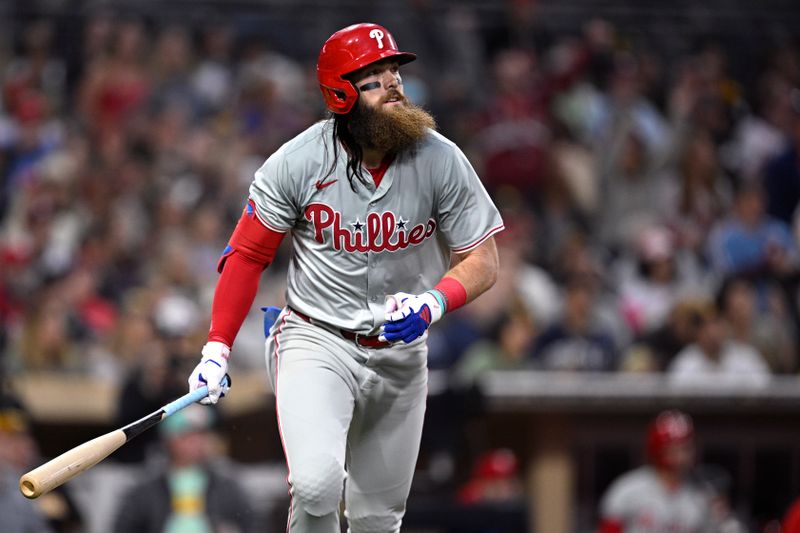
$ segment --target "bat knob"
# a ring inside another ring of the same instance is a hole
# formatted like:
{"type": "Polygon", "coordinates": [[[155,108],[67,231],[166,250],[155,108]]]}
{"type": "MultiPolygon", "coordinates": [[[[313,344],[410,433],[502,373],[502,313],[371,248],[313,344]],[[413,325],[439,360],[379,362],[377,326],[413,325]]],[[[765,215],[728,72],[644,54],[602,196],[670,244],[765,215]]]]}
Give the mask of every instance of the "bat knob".
{"type": "Polygon", "coordinates": [[[28,476],[23,476],[20,480],[19,485],[20,491],[26,498],[33,499],[37,498],[41,493],[35,482],[27,477],[28,476]]]}

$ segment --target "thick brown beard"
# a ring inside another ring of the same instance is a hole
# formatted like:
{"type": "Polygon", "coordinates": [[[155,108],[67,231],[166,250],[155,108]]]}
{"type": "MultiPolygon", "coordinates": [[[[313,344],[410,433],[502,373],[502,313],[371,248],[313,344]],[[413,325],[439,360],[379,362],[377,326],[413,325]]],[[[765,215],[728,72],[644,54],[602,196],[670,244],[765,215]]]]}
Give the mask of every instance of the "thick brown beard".
{"type": "Polygon", "coordinates": [[[360,100],[352,111],[349,123],[349,129],[358,144],[365,148],[378,150],[387,153],[397,154],[413,148],[426,134],[429,129],[436,129],[436,123],[433,117],[423,109],[404,100],[404,105],[386,109],[369,107],[360,100]]]}

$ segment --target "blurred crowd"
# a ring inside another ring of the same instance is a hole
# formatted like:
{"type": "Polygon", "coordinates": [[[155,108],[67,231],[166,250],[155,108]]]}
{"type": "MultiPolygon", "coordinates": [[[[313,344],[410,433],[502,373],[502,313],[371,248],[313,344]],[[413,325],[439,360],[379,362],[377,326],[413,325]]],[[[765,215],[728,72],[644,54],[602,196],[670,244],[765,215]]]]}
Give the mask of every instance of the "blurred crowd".
{"type": "MultiPolygon", "coordinates": [[[[443,23],[454,28],[456,38],[431,44],[420,29],[421,57],[404,76],[410,98],[432,110],[442,130],[465,150],[503,212],[508,229],[498,237],[503,272],[495,289],[432,332],[430,367],[452,369],[456,381],[470,383],[487,369],[524,367],[568,371],[665,371],[677,381],[709,379],[762,383],[772,374],[797,372],[800,165],[800,58],[797,47],[779,43],[766,51],[756,79],[737,80],[732,73],[736,59],[715,41],[702,42],[683,57],[661,57],[605,20],[589,20],[579,33],[531,40],[536,25],[492,39],[469,9],[455,9],[443,23]]],[[[264,36],[239,32],[234,24],[178,25],[102,13],[85,17],[78,42],[66,51],[59,47],[59,20],[36,19],[20,26],[1,54],[2,102],[0,109],[0,360],[6,373],[53,371],[89,375],[122,383],[141,364],[168,370],[196,352],[205,335],[218,258],[244,202],[254,169],[285,140],[324,116],[311,56],[301,60],[274,48],[264,36]]],[[[258,303],[281,305],[287,252],[268,270],[258,303]]],[[[244,334],[236,341],[237,363],[245,368],[261,366],[261,340],[244,334]]]]}
{"type": "Polygon", "coordinates": [[[622,35],[608,22],[592,21],[580,38],[561,39],[536,54],[520,48],[499,51],[491,64],[494,89],[469,122],[474,128],[462,139],[492,194],[505,210],[507,230],[498,237],[502,270],[497,287],[451,322],[464,342],[452,343],[445,328],[431,364],[454,368],[459,380],[473,380],[485,369],[531,367],[546,370],[579,371],[665,372],[677,383],[697,384],[728,382],[762,384],[773,374],[797,372],[798,188],[800,184],[800,66],[796,48],[784,47],[767,56],[758,80],[735,80],[728,71],[732,59],[723,48],[709,42],[683,58],[653,58],[647,50],[621,46],[622,35]]]}
{"type": "MultiPolygon", "coordinates": [[[[507,229],[497,236],[501,269],[498,285],[471,305],[445,318],[430,334],[430,367],[447,371],[455,388],[471,388],[487,370],[526,368],[559,371],[664,372],[677,384],[763,386],[773,374],[797,374],[800,325],[800,47],[790,41],[765,42],[754,76],[741,77],[740,58],[714,39],[699,40],[679,55],[664,54],[651,43],[606,20],[588,20],[579,31],[560,34],[542,31],[529,2],[510,2],[502,20],[488,22],[465,6],[450,8],[435,24],[397,32],[401,47],[418,53],[420,60],[404,68],[406,94],[434,114],[441,130],[466,152],[503,214],[507,229]]],[[[122,390],[120,420],[128,421],[181,391],[205,341],[218,259],[242,209],[254,170],[282,143],[325,115],[314,68],[317,57],[283,49],[266,36],[222,19],[183,25],[101,11],[71,22],[67,38],[62,18],[21,20],[0,47],[0,377],[50,371],[112,381],[122,390]]],[[[288,247],[264,275],[257,304],[282,305],[288,247]]],[[[233,349],[238,370],[262,368],[263,337],[241,334],[233,349]]],[[[298,47],[314,51],[338,25],[298,47]]],[[[261,331],[257,305],[242,331],[261,331]]]]}

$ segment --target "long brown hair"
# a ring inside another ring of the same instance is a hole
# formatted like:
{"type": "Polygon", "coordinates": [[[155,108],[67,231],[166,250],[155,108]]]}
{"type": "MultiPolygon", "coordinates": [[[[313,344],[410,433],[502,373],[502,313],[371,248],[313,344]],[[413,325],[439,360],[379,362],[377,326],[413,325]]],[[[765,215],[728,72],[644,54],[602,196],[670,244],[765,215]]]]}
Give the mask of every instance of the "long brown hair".
{"type": "MultiPolygon", "coordinates": [[[[343,146],[348,158],[346,169],[346,174],[352,190],[356,191],[354,180],[357,179],[363,183],[367,183],[363,173],[362,163],[363,161],[363,148],[356,140],[349,128],[349,124],[352,119],[353,115],[358,113],[358,102],[350,113],[345,114],[340,114],[332,113],[332,120],[333,124],[331,134],[333,155],[331,164],[323,180],[334,174],[337,165],[340,145],[343,146]]],[[[327,141],[325,144],[327,152],[327,141]]]]}

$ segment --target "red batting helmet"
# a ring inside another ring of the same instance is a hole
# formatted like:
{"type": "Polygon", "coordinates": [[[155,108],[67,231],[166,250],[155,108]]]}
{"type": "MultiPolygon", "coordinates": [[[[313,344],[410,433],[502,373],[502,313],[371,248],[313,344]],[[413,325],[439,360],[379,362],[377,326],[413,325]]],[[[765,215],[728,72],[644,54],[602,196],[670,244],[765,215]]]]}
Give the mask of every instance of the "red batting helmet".
{"type": "Polygon", "coordinates": [[[652,422],[649,427],[647,437],[647,452],[649,461],[657,466],[672,467],[666,453],[666,448],[671,445],[691,442],[695,436],[691,416],[676,410],[669,410],[660,413],[652,422]]]}
{"type": "Polygon", "coordinates": [[[358,90],[345,76],[371,63],[388,58],[395,58],[401,65],[416,59],[416,54],[399,51],[394,38],[384,27],[370,23],[363,23],[349,26],[334,33],[323,45],[317,62],[317,75],[327,108],[334,113],[343,114],[348,113],[358,98],[358,90]]]}

